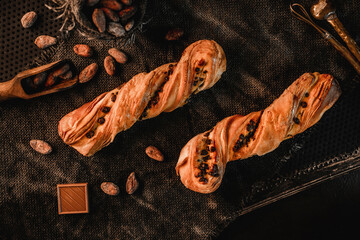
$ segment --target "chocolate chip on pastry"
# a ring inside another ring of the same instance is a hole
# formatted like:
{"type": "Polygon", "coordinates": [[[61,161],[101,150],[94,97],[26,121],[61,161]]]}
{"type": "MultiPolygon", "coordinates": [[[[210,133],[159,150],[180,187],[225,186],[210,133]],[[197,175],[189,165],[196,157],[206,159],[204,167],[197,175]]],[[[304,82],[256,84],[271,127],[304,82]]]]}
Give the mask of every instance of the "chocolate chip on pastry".
{"type": "Polygon", "coordinates": [[[301,133],[319,121],[325,111],[332,107],[341,94],[341,91],[338,84],[331,75],[315,73],[305,73],[286,89],[282,95],[277,99],[265,110],[251,113],[245,116],[237,115],[231,116],[222,120],[212,129],[193,138],[185,145],[180,154],[178,162],[176,167],[176,171],[184,185],[191,190],[202,193],[209,193],[213,192],[220,186],[225,170],[226,164],[231,161],[247,158],[256,155],[263,155],[276,149],[282,141],[291,138],[297,134],[301,133]]]}
{"type": "Polygon", "coordinates": [[[174,110],[179,107],[183,106],[192,95],[212,87],[220,78],[222,74],[226,69],[226,58],[223,50],[219,44],[211,40],[201,40],[192,44],[185,49],[179,62],[165,64],[148,73],[139,73],[126,83],[111,91],[103,93],[91,102],[85,104],[81,107],[66,115],[60,120],[58,128],[59,134],[65,143],[69,145],[85,156],[90,156],[111,143],[119,132],[126,130],[132,126],[136,121],[155,117],[162,112],[169,112],[174,110]]]}

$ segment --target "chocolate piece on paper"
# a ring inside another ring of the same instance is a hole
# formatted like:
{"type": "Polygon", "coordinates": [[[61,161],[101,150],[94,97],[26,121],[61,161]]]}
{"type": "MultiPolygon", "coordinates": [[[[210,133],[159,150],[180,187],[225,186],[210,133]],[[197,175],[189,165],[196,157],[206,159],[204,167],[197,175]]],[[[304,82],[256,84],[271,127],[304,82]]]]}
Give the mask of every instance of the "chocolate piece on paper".
{"type": "Polygon", "coordinates": [[[58,184],[57,186],[58,204],[58,213],[61,214],[72,214],[87,213],[89,212],[88,203],[87,183],[74,183],[72,184],[58,184]]]}

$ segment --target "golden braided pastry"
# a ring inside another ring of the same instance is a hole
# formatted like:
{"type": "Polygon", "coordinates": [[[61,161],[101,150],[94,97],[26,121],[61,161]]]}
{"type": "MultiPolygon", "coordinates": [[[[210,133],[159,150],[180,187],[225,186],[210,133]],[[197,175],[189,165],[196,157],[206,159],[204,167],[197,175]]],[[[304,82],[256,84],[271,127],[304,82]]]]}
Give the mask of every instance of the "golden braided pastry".
{"type": "Polygon", "coordinates": [[[245,116],[237,115],[231,116],[220,121],[214,128],[191,139],[184,147],[181,152],[176,168],[177,173],[185,186],[194,191],[202,193],[210,193],[214,191],[219,187],[222,180],[227,162],[241,159],[245,159],[254,155],[263,155],[276,149],[281,142],[294,136],[304,131],[319,121],[324,112],[330,108],[340,96],[341,92],[338,84],[331,75],[315,73],[305,73],[284,91],[285,92],[267,108],[265,110],[251,113],[245,116]]]}
{"type": "Polygon", "coordinates": [[[69,145],[85,156],[90,156],[111,143],[114,139],[117,133],[128,129],[137,121],[155,117],[162,112],[169,112],[186,104],[188,99],[194,94],[212,87],[220,78],[222,74],[226,69],[226,58],[223,49],[215,41],[209,40],[201,40],[192,44],[185,49],[179,62],[165,64],[148,73],[139,73],[126,83],[115,89],[109,92],[103,93],[91,102],[85,104],[81,107],[66,115],[60,120],[58,128],[59,134],[65,143],[69,145]]]}

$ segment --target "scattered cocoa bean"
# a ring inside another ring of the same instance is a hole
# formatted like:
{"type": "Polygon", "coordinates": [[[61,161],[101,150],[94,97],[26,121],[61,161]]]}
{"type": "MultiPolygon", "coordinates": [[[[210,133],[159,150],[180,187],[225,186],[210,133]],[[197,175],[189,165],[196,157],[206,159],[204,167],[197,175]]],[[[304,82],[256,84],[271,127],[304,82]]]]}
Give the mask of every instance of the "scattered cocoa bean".
{"type": "Polygon", "coordinates": [[[52,152],[52,148],[49,143],[46,142],[42,140],[31,140],[30,142],[30,146],[36,151],[42,154],[48,154],[52,152]]]}
{"type": "Polygon", "coordinates": [[[137,10],[138,9],[134,6],[128,6],[122,10],[118,13],[120,18],[122,22],[126,22],[133,16],[134,16],[137,10]]]}
{"type": "Polygon", "coordinates": [[[99,3],[100,0],[86,0],[86,5],[92,7],[99,3]]]}
{"type": "Polygon", "coordinates": [[[98,69],[98,64],[96,63],[92,63],[80,72],[79,77],[79,83],[84,83],[90,81],[95,75],[98,69]]]}
{"type": "Polygon", "coordinates": [[[126,54],[120,50],[116,48],[112,48],[108,50],[109,55],[113,57],[117,62],[123,64],[127,62],[128,58],[126,54]]]}
{"type": "Polygon", "coordinates": [[[126,191],[128,194],[132,194],[138,189],[139,185],[139,183],[135,175],[135,172],[133,172],[128,176],[126,184],[126,191]]]}
{"type": "Polygon", "coordinates": [[[115,75],[116,66],[115,65],[115,61],[113,57],[109,56],[107,56],[106,58],[105,56],[104,63],[104,67],[107,73],[111,76],[115,75]]]}
{"type": "Polygon", "coordinates": [[[56,44],[57,43],[57,39],[54,37],[49,36],[45,35],[41,35],[36,38],[34,43],[39,47],[39,48],[44,49],[51,46],[56,44]]]}
{"type": "Polygon", "coordinates": [[[177,40],[181,37],[183,36],[184,32],[182,29],[178,28],[174,28],[174,29],[169,30],[166,35],[165,38],[166,40],[171,41],[177,40]]]}
{"type": "Polygon", "coordinates": [[[163,155],[156,147],[152,146],[148,146],[145,151],[148,156],[153,159],[158,161],[162,161],[164,160],[164,156],[163,155]]]}
{"type": "Polygon", "coordinates": [[[100,33],[105,32],[106,28],[106,21],[104,12],[100,9],[96,8],[93,12],[92,17],[92,19],[96,27],[97,27],[100,33]]]}
{"type": "Polygon", "coordinates": [[[125,26],[125,30],[128,31],[130,31],[133,27],[135,22],[133,21],[135,20],[130,20],[125,26]]]}
{"type": "Polygon", "coordinates": [[[28,12],[21,18],[21,23],[24,28],[30,28],[34,24],[37,19],[37,17],[38,17],[36,12],[32,11],[28,12]]]}
{"type": "Polygon", "coordinates": [[[122,3],[126,5],[131,5],[132,4],[132,0],[121,0],[122,3]]]}
{"type": "Polygon", "coordinates": [[[111,9],[111,10],[118,11],[122,9],[122,4],[118,2],[115,0],[101,0],[100,2],[101,6],[111,9]]]}
{"type": "Polygon", "coordinates": [[[124,36],[126,32],[123,26],[119,23],[110,22],[108,25],[108,30],[107,30],[108,32],[116,37],[120,37],[124,36]]]}
{"type": "Polygon", "coordinates": [[[119,192],[119,187],[115,184],[111,182],[104,182],[101,184],[101,188],[103,192],[109,195],[110,195],[114,196],[119,194],[120,190],[119,192]]]}
{"type": "Polygon", "coordinates": [[[83,57],[91,57],[93,53],[92,49],[88,45],[84,44],[79,44],[75,45],[73,49],[76,54],[83,57]]]}
{"type": "Polygon", "coordinates": [[[40,73],[35,76],[33,80],[33,82],[36,87],[40,87],[40,86],[44,85],[45,82],[47,78],[47,73],[45,72],[41,73],[40,73]]]}
{"type": "Polygon", "coordinates": [[[110,20],[114,22],[119,22],[120,19],[116,12],[108,8],[101,8],[101,9],[104,13],[106,17],[110,20]]]}

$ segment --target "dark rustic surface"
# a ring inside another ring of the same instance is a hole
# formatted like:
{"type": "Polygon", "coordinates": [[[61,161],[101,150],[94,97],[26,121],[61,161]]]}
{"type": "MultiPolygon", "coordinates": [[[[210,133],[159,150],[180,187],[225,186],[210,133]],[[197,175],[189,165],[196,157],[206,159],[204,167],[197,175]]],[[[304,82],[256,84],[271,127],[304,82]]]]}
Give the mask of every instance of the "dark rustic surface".
{"type": "Polygon", "coordinates": [[[351,239],[356,238],[358,229],[358,221],[356,220],[360,213],[360,171],[358,170],[347,175],[322,184],[296,195],[282,200],[247,214],[238,218],[227,227],[219,236],[216,240],[249,239],[290,239],[294,240],[313,239],[351,239]]]}
{"type": "MultiPolygon", "coordinates": [[[[0,103],[0,214],[0,236],[5,239],[175,239],[204,239],[218,235],[228,224],[246,211],[252,212],[238,218],[218,239],[230,239],[234,236],[248,238],[274,237],[283,230],[288,237],[303,236],[308,232],[294,227],[299,219],[307,219],[301,208],[311,209],[316,217],[326,213],[327,209],[312,206],[327,206],[336,208],[340,198],[349,196],[359,199],[358,195],[339,192],[343,188],[340,179],[324,184],[298,196],[294,196],[253,212],[254,206],[275,196],[285,196],[284,192],[328,175],[327,166],[336,165],[329,170],[340,169],[336,163],[359,156],[359,116],[359,79],[350,65],[310,27],[292,17],[289,12],[289,3],[285,1],[229,1],[225,3],[216,1],[157,1],[148,7],[148,16],[152,20],[145,27],[145,32],[137,35],[135,43],[122,48],[131,58],[128,64],[120,66],[117,76],[108,77],[102,67],[96,79],[67,91],[27,101],[15,100],[0,103]],[[191,137],[210,128],[223,118],[237,113],[243,114],[264,108],[282,93],[298,76],[307,71],[331,72],[339,81],[344,93],[334,108],[327,112],[319,123],[307,132],[285,142],[275,151],[263,157],[255,157],[229,164],[221,187],[213,194],[203,195],[186,190],[178,179],[174,170],[180,150],[191,137]],[[223,46],[228,62],[228,70],[213,88],[199,94],[187,105],[170,113],[165,113],[156,118],[140,122],[127,131],[118,135],[113,144],[89,158],[83,157],[62,142],[57,133],[57,124],[61,117],[105,91],[111,90],[140,72],[150,70],[162,64],[179,59],[184,48],[198,39],[214,39],[223,46]],[[89,182],[90,214],[59,216],[57,212],[56,183],[89,182]],[[29,140],[35,138],[46,140],[54,146],[54,153],[43,157],[30,148],[29,140]],[[133,171],[137,172],[141,188],[131,197],[125,193],[126,178],[133,171]],[[105,195],[99,187],[102,181],[112,181],[119,185],[122,193],[116,197],[105,195]],[[166,158],[164,162],[151,161],[144,152],[147,145],[155,145],[162,150],[166,158]],[[173,42],[162,40],[170,27],[182,27],[186,32],[181,40],[173,42]],[[292,224],[285,220],[290,213],[300,217],[292,224]],[[330,194],[329,201],[322,204],[321,193],[330,194]],[[275,227],[285,224],[287,230],[275,227]],[[301,234],[292,236],[291,229],[301,234]],[[320,200],[313,196],[320,193],[320,200]],[[280,221],[274,221],[276,213],[280,221]]],[[[32,42],[38,34],[55,35],[61,23],[38,1],[7,1],[1,0],[0,25],[2,29],[0,40],[2,81],[10,79],[41,54],[32,42]],[[34,28],[23,30],[20,24],[20,17],[30,9],[40,12],[40,19],[34,28]]],[[[73,33],[59,48],[52,60],[67,57],[80,69],[94,61],[101,65],[108,49],[118,44],[113,41],[88,41],[73,33]],[[75,43],[87,43],[95,49],[97,54],[92,59],[84,59],[75,55],[71,49],[75,43]]],[[[339,16],[356,40],[360,39],[359,29],[360,3],[353,1],[336,1],[339,16]]],[[[355,172],[341,179],[356,185],[360,178],[355,172]]],[[[335,210],[339,217],[347,215],[335,210]]]]}

